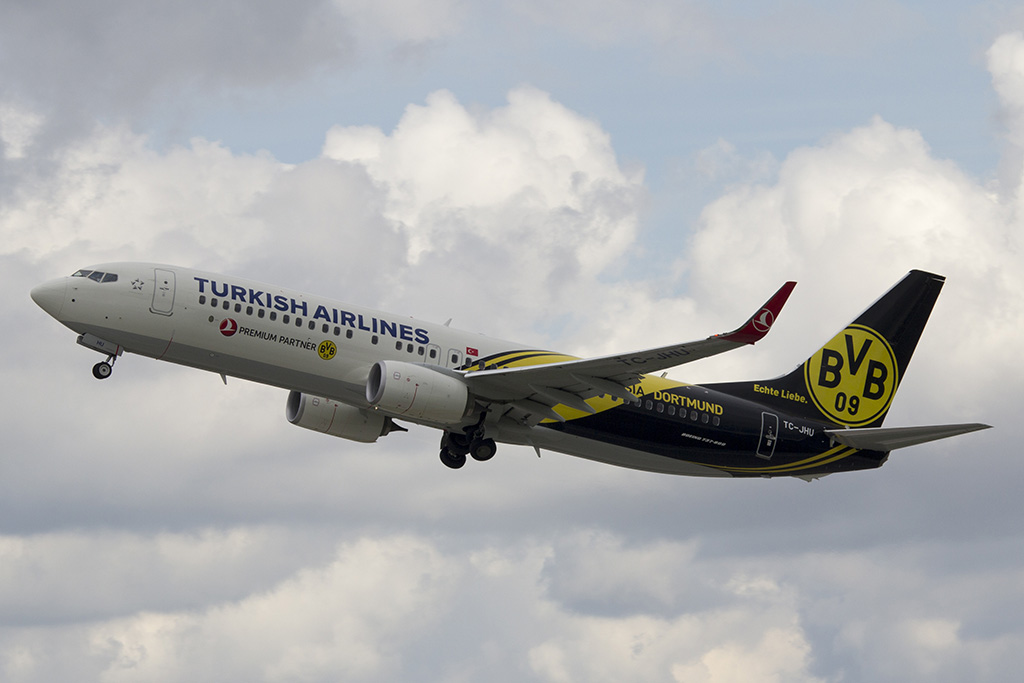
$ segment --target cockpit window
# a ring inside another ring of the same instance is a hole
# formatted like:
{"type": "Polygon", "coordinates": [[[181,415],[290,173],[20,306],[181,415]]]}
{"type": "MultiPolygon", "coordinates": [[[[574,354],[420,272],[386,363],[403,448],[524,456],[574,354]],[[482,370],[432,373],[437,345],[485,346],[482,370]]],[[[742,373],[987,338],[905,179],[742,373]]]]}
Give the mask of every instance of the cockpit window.
{"type": "Polygon", "coordinates": [[[75,272],[71,277],[86,277],[97,282],[106,283],[118,281],[118,275],[113,273],[104,273],[99,271],[95,271],[82,269],[75,272]]]}

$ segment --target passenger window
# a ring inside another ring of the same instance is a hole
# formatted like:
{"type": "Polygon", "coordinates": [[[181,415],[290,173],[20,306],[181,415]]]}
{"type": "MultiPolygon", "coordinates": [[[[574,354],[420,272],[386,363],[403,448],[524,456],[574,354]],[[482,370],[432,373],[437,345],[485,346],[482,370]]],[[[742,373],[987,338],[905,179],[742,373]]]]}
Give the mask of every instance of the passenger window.
{"type": "Polygon", "coordinates": [[[211,298],[211,306],[215,308],[218,306],[218,299],[216,298],[211,298]]]}
{"type": "Polygon", "coordinates": [[[720,419],[717,415],[712,418],[712,422],[714,426],[719,426],[720,424],[720,419]]]}
{"type": "Polygon", "coordinates": [[[348,339],[352,339],[353,337],[353,330],[349,328],[346,332],[346,338],[348,339]]]}
{"type": "Polygon", "coordinates": [[[201,305],[206,303],[206,296],[204,295],[200,295],[199,298],[199,304],[201,304],[201,305]]]}
{"type": "Polygon", "coordinates": [[[303,323],[303,319],[301,317],[297,317],[295,320],[295,324],[297,327],[301,327],[303,323]]]}
{"type": "Polygon", "coordinates": [[[261,319],[265,317],[265,310],[261,308],[257,310],[257,317],[261,319]]]}
{"type": "Polygon", "coordinates": [[[104,283],[113,282],[117,282],[118,278],[117,274],[108,273],[103,276],[102,282],[104,283]]]}
{"type": "Polygon", "coordinates": [[[407,345],[407,352],[411,353],[413,350],[413,343],[412,345],[411,343],[407,345]]]}
{"type": "Polygon", "coordinates": [[[246,311],[246,315],[252,316],[251,315],[253,314],[253,310],[254,310],[252,306],[247,306],[246,311]]]}
{"type": "Polygon", "coordinates": [[[709,421],[709,416],[707,413],[703,413],[701,419],[702,423],[707,424],[709,421]]]}
{"type": "Polygon", "coordinates": [[[697,420],[697,412],[695,411],[691,411],[690,414],[690,418],[693,422],[697,420]]]}
{"type": "Polygon", "coordinates": [[[423,356],[424,354],[424,348],[422,347],[418,347],[418,355],[423,356]]]}
{"type": "Polygon", "coordinates": [[[659,414],[664,412],[664,408],[665,408],[664,404],[660,403],[658,403],[656,409],[656,410],[659,414]]]}
{"type": "Polygon", "coordinates": [[[269,315],[269,319],[272,321],[276,321],[277,317],[277,312],[275,311],[271,311],[269,315]]]}
{"type": "Polygon", "coordinates": [[[327,334],[329,330],[329,325],[325,323],[322,327],[322,332],[325,334],[327,334]]]}
{"type": "Polygon", "coordinates": [[[308,329],[312,331],[315,330],[315,321],[311,320],[310,320],[308,324],[308,329]]]}
{"type": "Polygon", "coordinates": [[[225,310],[229,310],[230,306],[230,302],[226,300],[224,302],[223,300],[222,308],[225,310]]]}
{"type": "Polygon", "coordinates": [[[652,401],[648,399],[645,403],[645,408],[650,411],[653,407],[653,403],[652,401]]]}
{"type": "Polygon", "coordinates": [[[282,320],[283,324],[289,324],[291,319],[289,314],[285,314],[282,316],[282,320]]]}
{"type": "Polygon", "coordinates": [[[397,341],[396,344],[396,350],[401,351],[402,347],[402,343],[401,341],[397,341]]]}
{"type": "Polygon", "coordinates": [[[432,359],[436,358],[437,352],[435,349],[430,349],[429,353],[429,357],[432,359]]]}
{"type": "Polygon", "coordinates": [[[377,335],[373,335],[371,338],[371,343],[375,345],[378,343],[379,339],[377,335]]]}
{"type": "Polygon", "coordinates": [[[241,305],[240,303],[236,303],[234,309],[236,313],[240,313],[241,311],[241,305]]]}
{"type": "Polygon", "coordinates": [[[675,405],[670,405],[668,408],[668,415],[671,416],[675,416],[676,410],[676,409],[675,405]]]}

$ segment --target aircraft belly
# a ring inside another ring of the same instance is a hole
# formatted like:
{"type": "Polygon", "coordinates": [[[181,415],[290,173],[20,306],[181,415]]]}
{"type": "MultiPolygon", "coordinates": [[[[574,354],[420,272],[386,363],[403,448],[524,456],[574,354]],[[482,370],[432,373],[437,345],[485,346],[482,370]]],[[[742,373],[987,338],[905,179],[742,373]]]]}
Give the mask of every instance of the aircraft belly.
{"type": "Polygon", "coordinates": [[[216,351],[191,345],[118,330],[92,326],[89,331],[101,338],[117,343],[133,353],[230,376],[333,399],[360,406],[366,406],[365,391],[365,369],[357,369],[336,359],[333,373],[317,373],[292,367],[282,366],[280,356],[275,362],[216,351]]]}
{"type": "Polygon", "coordinates": [[[753,450],[681,448],[669,451],[654,442],[642,447],[639,442],[627,445],[621,441],[579,436],[556,428],[539,426],[520,434],[513,434],[503,429],[502,440],[561,452],[591,460],[649,472],[695,476],[745,478],[787,476],[818,476],[836,472],[878,468],[884,463],[887,454],[860,450],[840,445],[804,448],[786,452],[778,451],[770,462],[753,456],[753,450]]]}
{"type": "MultiPolygon", "coordinates": [[[[162,330],[152,329],[147,329],[143,332],[137,331],[127,331],[123,329],[71,321],[67,321],[63,323],[73,330],[80,333],[87,332],[108,342],[120,345],[126,350],[136,354],[158,359],[167,348],[172,334],[169,329],[165,334],[162,330]]],[[[133,328],[138,330],[139,325],[133,328]]]]}
{"type": "Polygon", "coordinates": [[[715,428],[687,420],[651,416],[636,408],[620,407],[599,414],[558,423],[547,423],[534,428],[525,443],[626,467],[656,472],[704,476],[759,477],[820,475],[834,472],[878,467],[884,460],[884,454],[867,452],[833,443],[821,433],[814,437],[794,434],[779,439],[769,458],[760,447],[757,428],[761,423],[749,419],[715,428]]]}
{"type": "Polygon", "coordinates": [[[679,459],[671,458],[656,454],[609,443],[591,440],[584,440],[549,430],[545,430],[559,437],[543,439],[534,438],[534,442],[548,441],[548,448],[583,458],[629,468],[657,473],[693,476],[720,477],[728,477],[733,476],[722,470],[679,459]]]}

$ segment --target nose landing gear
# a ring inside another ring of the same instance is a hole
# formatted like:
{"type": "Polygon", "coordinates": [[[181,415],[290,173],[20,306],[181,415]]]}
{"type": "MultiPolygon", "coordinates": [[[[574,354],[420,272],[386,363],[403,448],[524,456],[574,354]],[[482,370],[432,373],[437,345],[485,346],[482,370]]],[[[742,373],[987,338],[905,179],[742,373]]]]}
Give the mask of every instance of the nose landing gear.
{"type": "Polygon", "coordinates": [[[123,348],[118,345],[99,338],[91,334],[85,333],[78,336],[77,343],[91,349],[102,353],[107,356],[107,359],[93,366],[92,372],[94,377],[98,379],[105,379],[111,375],[114,362],[123,352],[123,348]]]}
{"type": "Polygon", "coordinates": [[[112,373],[114,363],[116,359],[116,356],[110,356],[106,361],[102,361],[94,365],[92,369],[92,373],[95,378],[100,380],[108,378],[112,373]]]}

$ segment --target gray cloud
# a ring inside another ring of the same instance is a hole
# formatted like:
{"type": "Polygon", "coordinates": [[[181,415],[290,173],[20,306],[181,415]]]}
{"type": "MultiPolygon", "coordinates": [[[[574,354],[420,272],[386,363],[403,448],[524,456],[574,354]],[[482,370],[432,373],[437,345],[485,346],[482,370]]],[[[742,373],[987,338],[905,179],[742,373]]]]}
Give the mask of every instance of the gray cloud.
{"type": "Polygon", "coordinates": [[[87,115],[110,115],[148,105],[154,96],[173,98],[183,91],[261,86],[304,77],[317,68],[342,63],[351,58],[351,41],[344,19],[331,3],[324,0],[304,0],[286,5],[273,2],[242,3],[224,0],[203,3],[161,2],[137,3],[121,0],[81,3],[52,0],[40,2],[8,4],[2,30],[2,62],[7,96],[20,95],[48,104],[87,110],[87,115]]]}

